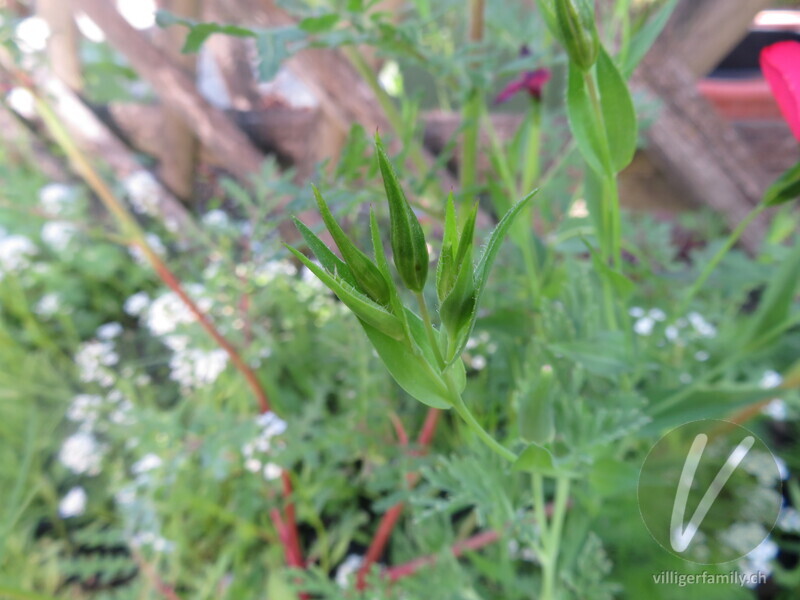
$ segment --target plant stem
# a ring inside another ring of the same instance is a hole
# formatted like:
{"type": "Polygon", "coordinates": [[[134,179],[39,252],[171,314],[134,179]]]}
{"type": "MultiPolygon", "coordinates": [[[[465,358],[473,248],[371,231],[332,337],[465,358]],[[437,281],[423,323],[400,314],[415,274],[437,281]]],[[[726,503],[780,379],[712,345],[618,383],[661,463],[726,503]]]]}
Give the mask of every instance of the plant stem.
{"type": "Polygon", "coordinates": [[[478,437],[487,447],[507,461],[513,464],[517,459],[517,455],[494,439],[480,424],[471,412],[464,402],[460,394],[456,389],[451,377],[449,374],[445,374],[445,379],[453,401],[453,405],[454,409],[473,431],[478,437]]]}
{"type": "Polygon", "coordinates": [[[725,243],[710,260],[705,265],[703,270],[689,289],[684,297],[676,314],[683,314],[690,304],[693,299],[724,257],[738,240],[752,221],[756,219],[766,208],[765,204],[760,204],[753,208],[748,214],[729,235],[725,243]]]}
{"type": "Polygon", "coordinates": [[[546,552],[547,560],[542,562],[543,574],[542,588],[540,600],[555,600],[555,587],[558,564],[558,557],[569,492],[570,480],[566,477],[557,477],[556,482],[556,489],[553,514],[550,526],[546,552]]]}
{"type": "Polygon", "coordinates": [[[446,364],[442,355],[435,329],[434,330],[426,302],[422,292],[417,292],[415,295],[417,300],[425,327],[427,336],[435,357],[439,366],[440,370],[444,370],[446,364]]]}

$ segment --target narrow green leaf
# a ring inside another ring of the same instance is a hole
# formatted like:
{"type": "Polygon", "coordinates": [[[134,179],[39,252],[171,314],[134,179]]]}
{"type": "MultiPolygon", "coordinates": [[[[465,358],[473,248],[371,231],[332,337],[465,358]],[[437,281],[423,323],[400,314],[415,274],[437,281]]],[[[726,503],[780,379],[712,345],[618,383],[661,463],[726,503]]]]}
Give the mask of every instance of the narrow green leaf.
{"type": "Polygon", "coordinates": [[[567,116],[573,136],[580,152],[589,167],[601,176],[612,171],[609,161],[605,156],[604,143],[602,133],[598,128],[591,100],[584,79],[584,71],[570,63],[568,76],[567,97],[567,116]]]}
{"type": "Polygon", "coordinates": [[[625,79],[630,78],[635,69],[650,49],[666,25],[674,9],[677,4],[678,0],[667,0],[667,2],[648,20],[646,24],[635,33],[630,42],[622,69],[625,79]]]}
{"type": "Polygon", "coordinates": [[[604,332],[591,339],[561,342],[549,344],[549,349],[553,352],[564,356],[581,365],[589,372],[602,377],[613,378],[631,370],[634,362],[622,332],[604,332]]]}
{"type": "Polygon", "coordinates": [[[344,280],[353,287],[357,288],[356,282],[346,263],[337,257],[319,238],[319,237],[304,224],[295,217],[292,217],[294,223],[306,243],[325,269],[334,275],[344,280]]]}
{"type": "Polygon", "coordinates": [[[765,193],[763,200],[764,204],[768,206],[776,206],[790,201],[800,197],[800,161],[786,171],[774,182],[770,186],[765,193]]]}
{"type": "Polygon", "coordinates": [[[389,302],[389,284],[376,265],[370,260],[368,256],[353,244],[335,220],[326,203],[316,186],[312,186],[319,210],[326,225],[358,285],[358,288],[379,304],[386,306],[389,302]]]}
{"type": "Polygon", "coordinates": [[[624,300],[630,297],[636,289],[635,283],[622,273],[612,268],[592,246],[584,238],[583,241],[592,258],[592,261],[596,271],[610,283],[614,289],[618,298],[624,300]]]}
{"type": "Polygon", "coordinates": [[[400,340],[405,338],[403,326],[399,319],[343,280],[335,277],[320,266],[315,264],[301,252],[290,246],[286,246],[290,251],[329,288],[336,294],[339,299],[361,319],[369,323],[387,336],[400,340]]]}
{"type": "Polygon", "coordinates": [[[637,139],[637,120],[634,106],[627,83],[605,49],[601,45],[597,63],[597,81],[600,92],[600,99],[612,166],[617,173],[629,165],[633,157],[636,149],[637,139]]]}
{"type": "Polygon", "coordinates": [[[339,15],[335,13],[328,14],[314,17],[307,17],[299,22],[298,27],[302,30],[310,34],[317,34],[329,31],[337,25],[340,19],[339,15]]]}
{"type": "Polygon", "coordinates": [[[756,311],[746,323],[742,336],[737,338],[736,342],[742,347],[748,347],[754,344],[753,349],[767,344],[773,338],[769,334],[785,322],[789,317],[800,278],[800,243],[796,243],[790,254],[784,259],[775,275],[770,281],[760,300],[756,311]]]}

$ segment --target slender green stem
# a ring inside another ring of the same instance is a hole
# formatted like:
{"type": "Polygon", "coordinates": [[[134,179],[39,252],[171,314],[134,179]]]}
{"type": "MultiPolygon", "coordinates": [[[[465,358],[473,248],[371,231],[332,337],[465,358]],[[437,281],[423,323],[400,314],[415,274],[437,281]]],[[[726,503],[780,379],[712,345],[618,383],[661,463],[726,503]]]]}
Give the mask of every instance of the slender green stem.
{"type": "Polygon", "coordinates": [[[683,314],[701,288],[725,256],[739,239],[749,225],[754,220],[765,210],[766,206],[763,204],[759,204],[743,219],[731,233],[723,245],[712,258],[711,260],[706,263],[702,271],[686,293],[676,314],[683,314]]]}
{"type": "Polygon", "coordinates": [[[557,477],[556,482],[556,489],[552,519],[549,531],[549,538],[547,542],[547,560],[543,562],[543,576],[541,600],[553,600],[555,596],[555,587],[558,568],[558,557],[563,527],[568,500],[570,481],[568,477],[557,477]]]}
{"type": "Polygon", "coordinates": [[[544,549],[549,538],[548,531],[548,526],[545,509],[546,503],[544,493],[544,479],[542,475],[538,473],[532,473],[532,488],[533,494],[534,512],[537,524],[539,526],[540,536],[539,534],[541,548],[544,549]]]}
{"type": "Polygon", "coordinates": [[[487,447],[507,461],[513,464],[517,459],[517,455],[513,452],[501,444],[483,428],[471,412],[464,402],[453,381],[449,374],[445,374],[444,376],[453,404],[454,409],[470,428],[487,447]]]}
{"type": "Polygon", "coordinates": [[[519,197],[531,191],[539,175],[540,165],[541,143],[541,102],[532,98],[531,105],[526,144],[525,156],[523,158],[523,169],[519,197]]]}
{"type": "Polygon", "coordinates": [[[446,364],[443,358],[436,333],[433,327],[429,311],[424,296],[422,292],[417,292],[415,295],[417,299],[421,314],[425,327],[428,340],[431,346],[440,369],[444,369],[446,364]]]}

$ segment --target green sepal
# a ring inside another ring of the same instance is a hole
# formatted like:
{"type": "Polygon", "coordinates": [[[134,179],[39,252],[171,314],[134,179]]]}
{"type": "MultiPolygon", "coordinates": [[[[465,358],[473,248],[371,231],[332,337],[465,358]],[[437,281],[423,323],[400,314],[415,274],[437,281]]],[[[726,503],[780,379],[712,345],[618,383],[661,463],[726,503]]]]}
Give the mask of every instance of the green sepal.
{"type": "Polygon", "coordinates": [[[504,238],[515,219],[534,195],[538,193],[538,189],[531,192],[511,208],[501,220],[491,234],[482,254],[474,271],[475,293],[475,300],[470,317],[466,326],[461,328],[456,337],[452,341],[452,352],[449,361],[458,361],[465,348],[477,318],[477,312],[483,291],[486,285],[491,267],[504,238]]]}
{"type": "Polygon", "coordinates": [[[362,320],[370,324],[385,335],[398,340],[405,339],[404,327],[399,318],[387,311],[383,306],[379,305],[344,280],[335,276],[320,266],[315,264],[299,250],[287,245],[288,250],[330,289],[335,293],[338,298],[362,320]]]}
{"type": "Polygon", "coordinates": [[[574,64],[585,72],[594,65],[597,59],[600,45],[599,38],[595,22],[594,5],[587,0],[555,0],[555,11],[558,27],[560,31],[560,41],[564,46],[570,58],[570,62],[574,64]]]}
{"type": "Polygon", "coordinates": [[[406,197],[379,137],[375,137],[379,164],[390,209],[390,238],[395,266],[403,282],[410,291],[421,292],[427,279],[429,264],[429,256],[423,230],[406,197]]]}
{"type": "MultiPolygon", "coordinates": [[[[427,406],[440,409],[451,409],[451,397],[445,382],[432,366],[437,362],[430,347],[422,320],[410,310],[406,310],[406,317],[417,351],[411,349],[403,342],[390,338],[368,323],[362,321],[363,328],[385,366],[398,384],[410,395],[427,406]]],[[[464,389],[466,378],[463,363],[456,363],[451,368],[455,370],[452,375],[459,393],[464,389]]]]}
{"type": "Polygon", "coordinates": [[[520,436],[524,441],[540,444],[551,442],[555,434],[554,410],[557,388],[553,371],[549,365],[544,365],[541,369],[537,378],[532,384],[519,391],[517,395],[518,415],[518,423],[520,436]]]}
{"type": "Polygon", "coordinates": [[[763,203],[767,206],[777,206],[800,197],[800,161],[786,171],[775,181],[771,184],[765,193],[763,203]]]}
{"type": "Polygon", "coordinates": [[[316,186],[312,186],[315,197],[321,214],[327,228],[331,234],[360,290],[380,305],[385,306],[389,304],[390,297],[389,284],[384,276],[368,256],[353,244],[335,220],[323,198],[316,186]]]}

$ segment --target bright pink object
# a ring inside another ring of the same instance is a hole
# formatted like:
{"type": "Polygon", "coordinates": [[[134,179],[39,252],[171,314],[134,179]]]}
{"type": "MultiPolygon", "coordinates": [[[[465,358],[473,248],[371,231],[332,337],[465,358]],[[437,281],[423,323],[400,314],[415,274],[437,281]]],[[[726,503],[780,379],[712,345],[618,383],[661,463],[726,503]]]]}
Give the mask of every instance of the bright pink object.
{"type": "Polygon", "coordinates": [[[785,41],[774,44],[763,49],[760,56],[760,62],[763,73],[770,86],[783,115],[790,127],[795,137],[800,141],[800,41],[785,41]]]}
{"type": "Polygon", "coordinates": [[[540,101],[544,85],[551,79],[551,71],[545,67],[534,71],[528,71],[523,73],[519,78],[508,83],[495,99],[493,103],[497,104],[505,102],[513,96],[521,91],[525,91],[535,100],[540,101]]]}

